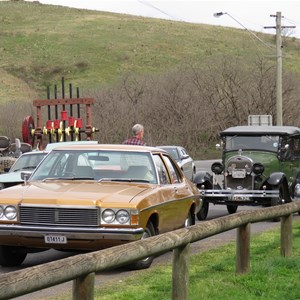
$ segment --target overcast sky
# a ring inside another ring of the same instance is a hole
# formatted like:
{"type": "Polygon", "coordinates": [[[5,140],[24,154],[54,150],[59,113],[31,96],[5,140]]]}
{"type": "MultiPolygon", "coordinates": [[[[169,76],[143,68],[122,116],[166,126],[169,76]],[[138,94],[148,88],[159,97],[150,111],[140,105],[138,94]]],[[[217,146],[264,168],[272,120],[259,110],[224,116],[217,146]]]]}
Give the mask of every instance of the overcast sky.
{"type": "Polygon", "coordinates": [[[271,27],[276,25],[276,18],[269,15],[276,15],[277,11],[282,13],[282,26],[296,26],[296,29],[291,29],[290,36],[300,38],[300,0],[288,1],[275,1],[270,0],[260,1],[256,0],[248,1],[229,1],[221,0],[217,1],[187,0],[95,0],[39,0],[40,3],[62,5],[71,7],[113,12],[130,14],[134,15],[158,18],[197,23],[234,27],[243,29],[254,30],[260,32],[272,34],[276,33],[276,29],[264,29],[265,26],[271,27]],[[221,17],[217,18],[212,15],[217,12],[221,12],[228,13],[221,17]]]}

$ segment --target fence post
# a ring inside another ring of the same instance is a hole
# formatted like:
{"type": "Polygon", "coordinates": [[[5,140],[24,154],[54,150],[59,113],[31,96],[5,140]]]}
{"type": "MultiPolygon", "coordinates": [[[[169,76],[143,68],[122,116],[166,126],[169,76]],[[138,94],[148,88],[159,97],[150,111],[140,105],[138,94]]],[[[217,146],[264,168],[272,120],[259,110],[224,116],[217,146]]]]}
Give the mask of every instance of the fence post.
{"type": "Polygon", "coordinates": [[[72,299],[75,300],[93,300],[94,298],[94,287],[95,277],[95,273],[89,273],[89,274],[77,278],[73,280],[73,295],[72,299]]]}
{"type": "Polygon", "coordinates": [[[289,215],[281,217],[281,245],[280,252],[282,256],[287,257],[291,256],[292,252],[292,214],[289,214],[289,215]]]}
{"type": "Polygon", "coordinates": [[[244,225],[237,228],[237,234],[236,253],[236,273],[241,274],[250,272],[250,223],[248,223],[244,225]]]}
{"type": "Polygon", "coordinates": [[[188,285],[189,281],[188,262],[190,245],[189,242],[186,246],[179,247],[173,250],[173,257],[172,280],[172,299],[175,300],[184,300],[188,299],[188,285]]]}

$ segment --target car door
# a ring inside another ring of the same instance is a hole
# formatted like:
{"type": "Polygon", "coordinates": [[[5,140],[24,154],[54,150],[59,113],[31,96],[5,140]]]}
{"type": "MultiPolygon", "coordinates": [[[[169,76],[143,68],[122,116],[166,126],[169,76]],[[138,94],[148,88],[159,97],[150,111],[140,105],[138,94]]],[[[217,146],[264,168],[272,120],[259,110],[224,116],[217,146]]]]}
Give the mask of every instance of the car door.
{"type": "Polygon", "coordinates": [[[166,232],[172,230],[182,227],[185,221],[188,211],[188,201],[186,200],[188,196],[188,191],[185,183],[180,176],[178,169],[174,165],[174,164],[167,155],[154,155],[154,160],[157,170],[160,186],[161,184],[160,195],[160,199],[162,199],[162,202],[159,208],[159,229],[160,233],[166,232]]]}
{"type": "Polygon", "coordinates": [[[296,177],[296,172],[298,165],[298,160],[295,156],[296,151],[295,150],[295,139],[292,137],[288,137],[284,139],[283,144],[284,145],[288,145],[282,157],[283,158],[280,163],[281,165],[281,169],[280,171],[284,173],[290,184],[293,182],[295,175],[296,177]]]}
{"type": "Polygon", "coordinates": [[[192,177],[193,169],[192,165],[192,161],[188,154],[184,148],[181,148],[180,151],[180,158],[182,162],[182,168],[184,173],[187,178],[191,179],[192,177]]]}

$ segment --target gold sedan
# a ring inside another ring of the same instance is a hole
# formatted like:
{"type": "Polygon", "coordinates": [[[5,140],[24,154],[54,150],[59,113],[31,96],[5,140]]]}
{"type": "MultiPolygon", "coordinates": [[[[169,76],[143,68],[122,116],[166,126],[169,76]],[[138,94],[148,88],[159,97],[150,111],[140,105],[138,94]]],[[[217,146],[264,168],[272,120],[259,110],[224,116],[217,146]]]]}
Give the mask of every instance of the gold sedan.
{"type": "MultiPolygon", "coordinates": [[[[187,226],[193,225],[195,221],[195,214],[201,209],[201,202],[199,192],[195,185],[186,179],[179,167],[166,151],[157,148],[127,145],[98,145],[89,145],[65,146],[56,148],[50,152],[30,177],[27,173],[22,174],[25,180],[24,184],[9,188],[0,191],[0,265],[5,266],[16,266],[21,264],[29,252],[48,249],[73,250],[97,250],[141,239],[187,226]]],[[[148,268],[154,259],[150,257],[133,263],[130,267],[134,269],[148,268]]]]}

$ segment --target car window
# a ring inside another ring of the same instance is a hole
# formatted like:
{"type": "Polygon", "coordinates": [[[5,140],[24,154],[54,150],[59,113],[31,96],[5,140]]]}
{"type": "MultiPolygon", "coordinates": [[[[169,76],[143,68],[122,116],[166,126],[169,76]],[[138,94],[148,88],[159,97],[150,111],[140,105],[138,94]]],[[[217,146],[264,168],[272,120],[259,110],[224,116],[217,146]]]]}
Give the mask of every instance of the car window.
{"type": "Polygon", "coordinates": [[[170,184],[171,182],[169,177],[168,174],[166,167],[160,155],[154,155],[153,158],[154,158],[154,162],[156,166],[157,171],[160,183],[163,184],[170,184]]]}
{"type": "Polygon", "coordinates": [[[171,175],[171,179],[172,183],[177,183],[181,182],[180,176],[177,169],[174,165],[172,161],[171,161],[169,157],[165,156],[164,155],[164,159],[170,171],[171,175]]]}
{"type": "Polygon", "coordinates": [[[43,153],[35,153],[37,154],[24,155],[20,156],[16,161],[10,170],[10,172],[20,171],[21,170],[28,169],[32,169],[36,168],[36,167],[45,156],[47,154],[43,153]]]}
{"type": "Polygon", "coordinates": [[[181,154],[182,156],[186,156],[187,154],[185,150],[185,149],[182,148],[181,150],[181,154]]]}
{"type": "Polygon", "coordinates": [[[180,155],[179,150],[175,147],[160,147],[163,149],[168,152],[171,156],[171,157],[177,161],[181,160],[180,159],[180,155]]]}
{"type": "Polygon", "coordinates": [[[108,180],[115,180],[140,181],[152,183],[157,183],[157,178],[154,165],[151,154],[147,152],[121,151],[107,151],[99,150],[95,151],[85,150],[74,150],[70,151],[64,150],[52,150],[50,153],[32,176],[31,180],[42,180],[46,178],[57,178],[80,179],[99,180],[103,179],[108,180]]]}
{"type": "Polygon", "coordinates": [[[299,136],[295,136],[297,137],[294,137],[294,154],[295,158],[299,159],[300,157],[300,138],[299,136]]]}
{"type": "Polygon", "coordinates": [[[267,135],[257,136],[244,136],[239,135],[235,136],[227,136],[225,140],[225,150],[227,151],[238,150],[240,149],[245,150],[249,149],[254,150],[264,150],[277,152],[279,143],[279,136],[271,136],[267,135]]]}

